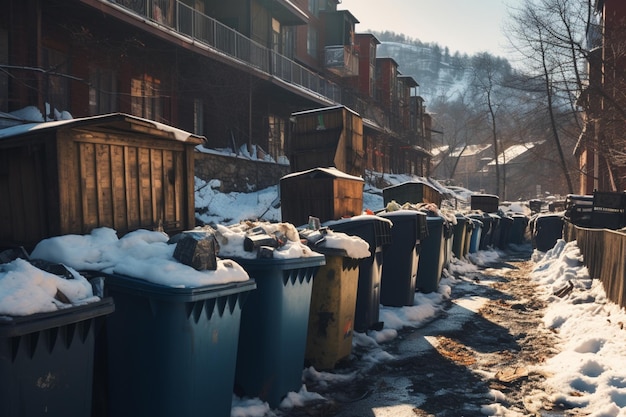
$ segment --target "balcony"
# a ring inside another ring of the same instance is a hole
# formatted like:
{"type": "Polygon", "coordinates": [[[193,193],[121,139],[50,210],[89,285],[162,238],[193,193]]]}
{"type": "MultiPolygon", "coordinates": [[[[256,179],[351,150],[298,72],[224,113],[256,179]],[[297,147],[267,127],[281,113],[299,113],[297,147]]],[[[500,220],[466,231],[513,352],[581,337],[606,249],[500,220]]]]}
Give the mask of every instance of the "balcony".
{"type": "Polygon", "coordinates": [[[165,31],[175,31],[177,36],[188,40],[190,44],[198,44],[209,50],[255,69],[261,72],[313,95],[321,97],[334,103],[341,103],[341,90],[339,86],[288,58],[248,38],[231,28],[187,5],[180,1],[172,0],[99,0],[100,2],[147,21],[165,31]]]}
{"type": "Polygon", "coordinates": [[[357,54],[352,46],[341,45],[325,46],[324,63],[326,69],[341,77],[358,76],[359,72],[359,59],[357,54]]]}

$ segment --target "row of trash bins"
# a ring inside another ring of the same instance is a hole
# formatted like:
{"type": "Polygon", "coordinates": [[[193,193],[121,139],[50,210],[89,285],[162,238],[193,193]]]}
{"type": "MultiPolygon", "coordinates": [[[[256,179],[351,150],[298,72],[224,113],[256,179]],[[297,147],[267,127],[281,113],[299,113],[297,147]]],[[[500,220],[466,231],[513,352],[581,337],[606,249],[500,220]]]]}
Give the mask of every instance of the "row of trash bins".
{"type": "Polygon", "coordinates": [[[411,306],[416,292],[436,292],[444,269],[454,256],[460,257],[490,247],[523,242],[527,219],[523,216],[501,216],[483,213],[456,216],[455,223],[433,213],[411,210],[398,210],[329,222],[323,225],[331,230],[362,238],[370,245],[370,257],[358,260],[347,257],[341,250],[314,248],[315,256],[290,259],[235,259],[251,277],[248,281],[195,288],[173,288],[130,277],[98,272],[86,275],[92,283],[104,283],[101,302],[25,317],[0,317],[0,415],[7,417],[42,415],[103,416],[230,416],[233,392],[242,396],[258,397],[276,408],[287,393],[301,389],[303,367],[311,365],[320,370],[332,369],[351,354],[353,333],[383,328],[379,318],[379,305],[411,306]]]}

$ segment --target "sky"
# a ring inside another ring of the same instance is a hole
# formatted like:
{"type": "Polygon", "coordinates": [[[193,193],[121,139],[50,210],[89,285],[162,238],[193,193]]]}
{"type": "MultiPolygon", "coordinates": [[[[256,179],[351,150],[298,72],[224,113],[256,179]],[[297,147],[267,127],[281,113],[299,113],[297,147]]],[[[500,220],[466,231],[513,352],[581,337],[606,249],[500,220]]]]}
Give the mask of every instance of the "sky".
{"type": "Polygon", "coordinates": [[[452,54],[456,51],[469,54],[486,51],[498,56],[508,57],[510,50],[507,40],[502,31],[507,18],[507,7],[521,4],[522,0],[388,0],[384,1],[384,10],[381,10],[381,2],[377,0],[343,0],[338,8],[342,10],[349,10],[359,22],[356,27],[356,32],[383,31],[388,30],[425,42],[435,42],[443,47],[447,46],[452,54]]]}
{"type": "MultiPolygon", "coordinates": [[[[548,395],[554,402],[563,401],[579,406],[582,414],[595,417],[613,417],[626,416],[626,350],[619,324],[626,322],[626,313],[608,300],[599,280],[592,280],[581,262],[581,255],[576,243],[559,240],[553,248],[546,252],[533,251],[534,269],[529,279],[535,280],[544,291],[537,295],[548,304],[543,321],[544,325],[557,333],[562,343],[554,347],[558,354],[528,371],[547,375],[546,392],[537,393],[537,398],[528,398],[528,404],[541,403],[541,396],[548,395]],[[563,287],[570,279],[574,284],[574,290],[561,299],[553,295],[554,289],[563,287]]],[[[172,258],[173,246],[162,232],[140,230],[118,239],[114,230],[100,227],[87,235],[69,235],[43,240],[30,255],[66,265],[74,275],[74,280],[66,280],[38,270],[25,261],[17,260],[0,266],[0,304],[4,309],[0,314],[11,314],[7,306],[17,309],[13,313],[31,314],[34,300],[60,308],[69,307],[53,300],[57,289],[66,293],[70,302],[79,304],[97,299],[88,289],[85,279],[76,271],[85,267],[155,278],[159,282],[174,286],[187,285],[191,283],[171,281],[171,276],[180,277],[191,271],[172,258]],[[42,293],[41,298],[32,294],[42,293]]],[[[456,287],[495,284],[487,279],[476,282],[473,278],[479,267],[498,260],[502,255],[498,250],[488,249],[471,253],[464,259],[453,258],[445,270],[436,292],[426,294],[415,292],[414,306],[396,307],[380,306],[380,319],[385,323],[382,330],[354,334],[353,345],[368,349],[367,359],[358,365],[365,371],[371,367],[394,359],[394,355],[386,350],[388,342],[398,337],[398,330],[405,327],[420,327],[436,319],[448,300],[472,312],[477,312],[487,300],[480,297],[458,298],[455,291],[456,287]]],[[[223,242],[225,252],[235,256],[247,256],[241,249],[243,239],[239,215],[256,212],[275,198],[278,189],[272,187],[255,193],[241,193],[221,194],[214,189],[209,195],[198,196],[199,204],[210,204],[215,219],[230,219],[224,225],[229,242],[223,242]]],[[[349,383],[353,376],[330,371],[320,372],[310,367],[302,370],[303,384],[298,391],[289,392],[279,407],[287,409],[323,398],[320,394],[307,390],[306,380],[349,383]]],[[[273,415],[273,410],[261,399],[232,396],[231,417],[261,417],[273,415]]],[[[520,417],[519,411],[508,409],[505,393],[492,390],[482,411],[486,415],[520,417]]],[[[369,207],[382,206],[380,190],[372,189],[364,199],[369,207]]],[[[362,242],[350,238],[345,244],[363,254],[362,242]]],[[[377,409],[375,415],[392,415],[393,410],[377,409]]],[[[294,242],[292,246],[305,256],[310,253],[294,242]]],[[[245,279],[235,267],[235,280],[245,279]]],[[[270,208],[268,217],[278,216],[276,209],[270,208]]],[[[433,349],[427,342],[421,349],[433,349]]]]}

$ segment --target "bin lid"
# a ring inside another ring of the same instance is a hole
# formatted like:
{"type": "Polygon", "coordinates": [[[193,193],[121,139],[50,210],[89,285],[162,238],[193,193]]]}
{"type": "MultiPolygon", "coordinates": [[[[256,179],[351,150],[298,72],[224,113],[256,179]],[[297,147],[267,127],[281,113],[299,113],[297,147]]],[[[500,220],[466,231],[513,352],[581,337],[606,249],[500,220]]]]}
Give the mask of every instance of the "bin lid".
{"type": "Polygon", "coordinates": [[[283,269],[283,270],[322,266],[325,265],[325,256],[322,254],[297,258],[265,258],[257,259],[235,258],[237,257],[229,258],[235,261],[245,269],[283,269]]]}
{"type": "Polygon", "coordinates": [[[109,297],[105,297],[99,301],[74,306],[51,312],[40,313],[24,316],[0,316],[0,337],[5,338],[21,336],[41,331],[48,329],[76,323],[112,313],[114,310],[114,304],[113,299],[109,297]]]}
{"type": "Polygon", "coordinates": [[[104,278],[104,285],[105,289],[112,288],[123,292],[148,298],[153,298],[175,302],[192,302],[220,297],[256,289],[256,282],[252,279],[224,284],[218,284],[195,287],[173,287],[152,282],[142,279],[123,275],[113,274],[97,273],[104,278]]]}
{"type": "Polygon", "coordinates": [[[391,243],[391,229],[393,222],[389,219],[384,218],[378,215],[366,215],[354,216],[346,219],[336,220],[325,222],[323,225],[334,231],[342,232],[351,235],[359,236],[369,244],[371,249],[391,243]]]}

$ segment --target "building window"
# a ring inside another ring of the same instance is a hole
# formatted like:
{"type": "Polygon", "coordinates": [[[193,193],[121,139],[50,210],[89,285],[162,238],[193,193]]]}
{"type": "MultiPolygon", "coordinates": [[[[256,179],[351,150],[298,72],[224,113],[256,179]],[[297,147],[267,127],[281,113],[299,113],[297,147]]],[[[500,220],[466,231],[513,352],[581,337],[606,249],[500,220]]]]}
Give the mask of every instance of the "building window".
{"type": "Polygon", "coordinates": [[[117,94],[117,75],[115,71],[99,68],[91,68],[90,72],[89,99],[89,109],[90,115],[104,114],[118,111],[117,94]]]}
{"type": "Polygon", "coordinates": [[[69,58],[63,52],[49,48],[44,47],[42,51],[43,63],[43,67],[46,71],[44,92],[47,104],[50,106],[50,114],[46,115],[54,117],[54,110],[63,111],[70,111],[69,106],[69,78],[66,76],[69,75],[69,58]]]}
{"type": "Polygon", "coordinates": [[[283,27],[282,39],[283,51],[283,55],[289,58],[293,59],[294,57],[296,47],[295,36],[296,30],[295,32],[295,27],[289,26],[291,27],[283,27]]]}
{"type": "Polygon", "coordinates": [[[163,117],[163,107],[160,94],[160,80],[146,74],[140,77],[131,79],[131,113],[136,116],[158,121],[162,121],[163,117]]]}
{"type": "Polygon", "coordinates": [[[314,58],[318,58],[318,34],[315,28],[309,26],[307,36],[307,53],[314,58]]]}
{"type": "Polygon", "coordinates": [[[309,0],[309,10],[312,15],[316,17],[320,16],[319,15],[320,5],[320,0],[309,0]]]}
{"type": "Polygon", "coordinates": [[[282,54],[282,43],[281,30],[281,26],[280,22],[276,19],[272,17],[272,51],[282,54]]]}
{"type": "Polygon", "coordinates": [[[268,150],[270,154],[275,161],[280,161],[281,157],[285,155],[285,151],[284,147],[285,143],[285,121],[277,116],[273,115],[269,115],[268,122],[269,127],[268,136],[268,150]]]}

